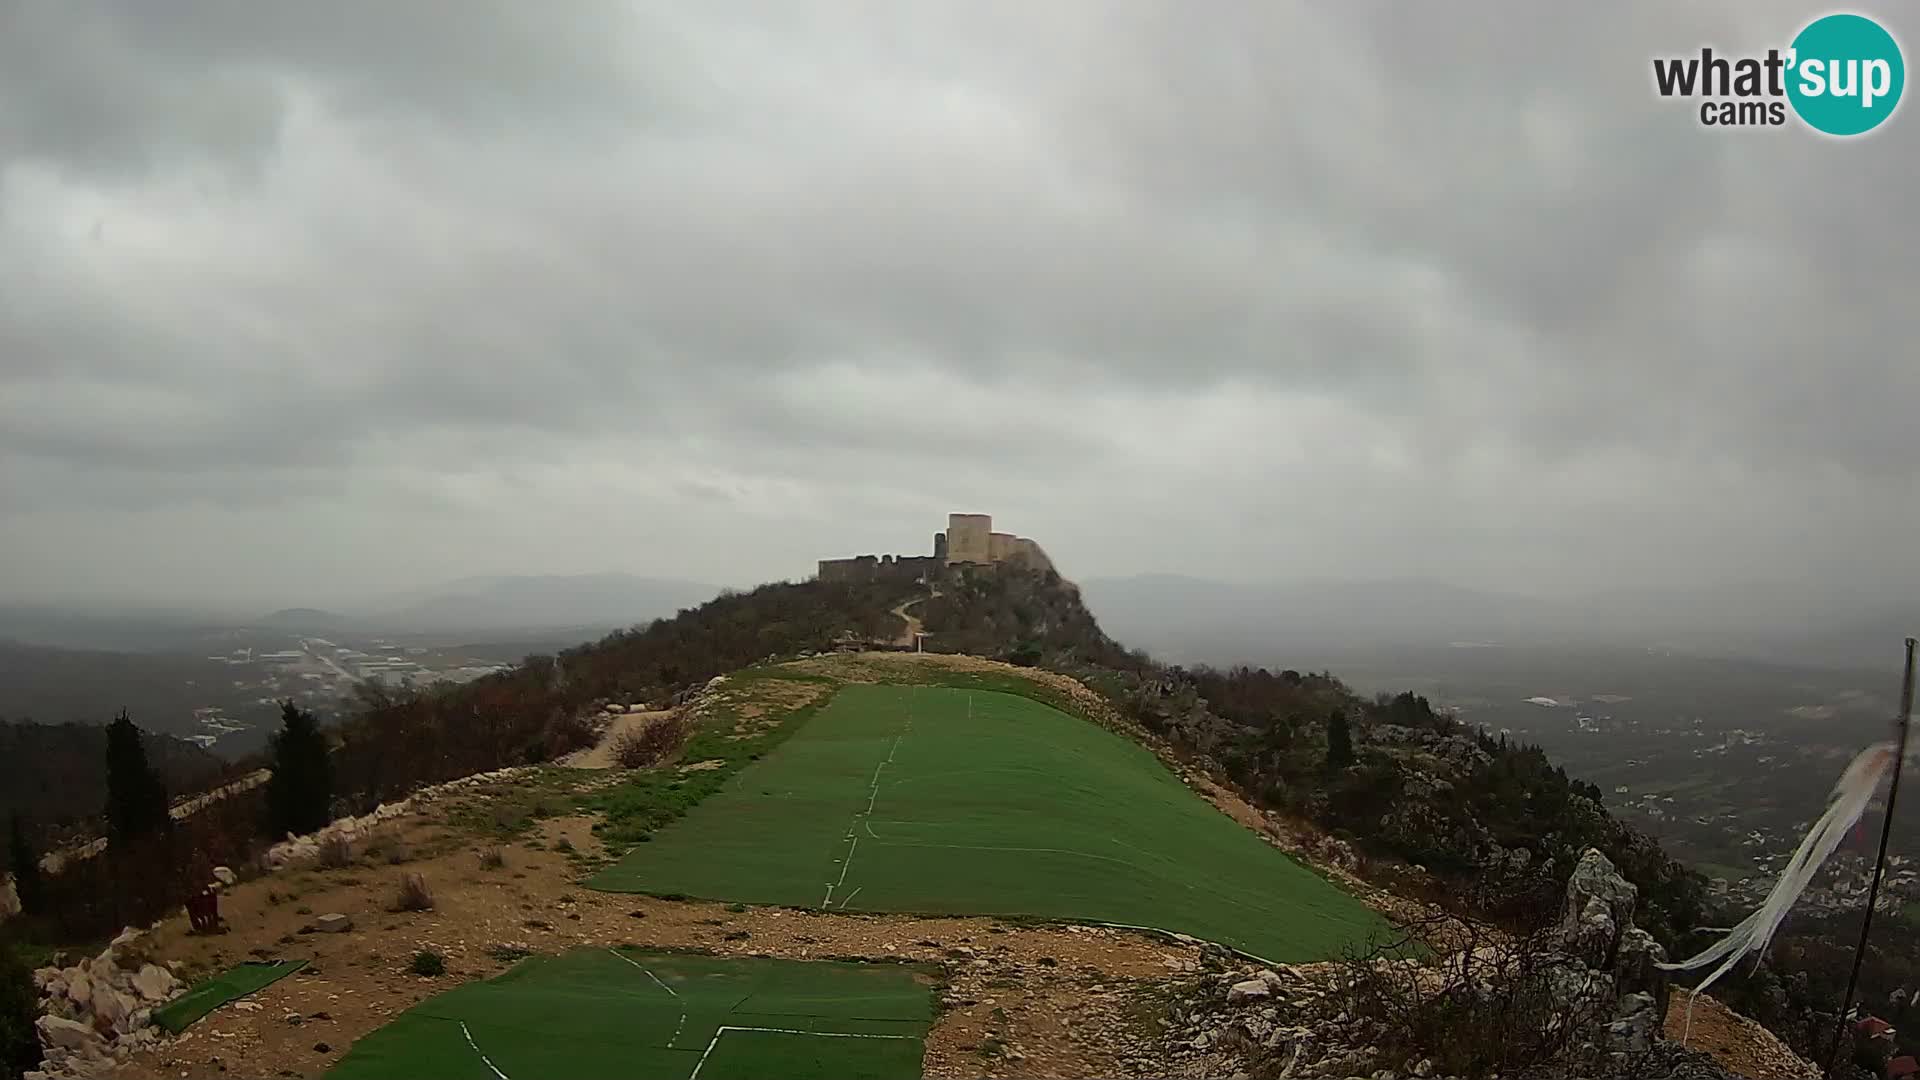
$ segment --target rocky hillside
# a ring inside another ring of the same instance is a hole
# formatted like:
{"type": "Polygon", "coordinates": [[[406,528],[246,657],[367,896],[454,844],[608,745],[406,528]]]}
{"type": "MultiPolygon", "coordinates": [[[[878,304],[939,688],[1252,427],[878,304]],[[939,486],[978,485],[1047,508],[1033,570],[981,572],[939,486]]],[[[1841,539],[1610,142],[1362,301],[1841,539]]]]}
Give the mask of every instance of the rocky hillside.
{"type": "MultiPolygon", "coordinates": [[[[1393,951],[1343,962],[1268,969],[1249,967],[1215,952],[1205,974],[1180,982],[1174,992],[1164,1053],[1195,1074],[1304,1077],[1442,1078],[1497,1075],[1518,1080],[1725,1080],[1740,1076],[1706,1053],[1660,1037],[1671,996],[1665,974],[1653,966],[1666,957],[1647,931],[1635,925],[1637,891],[1599,850],[1589,848],[1571,873],[1557,919],[1532,936],[1465,947],[1438,960],[1393,951]]],[[[1809,1065],[1763,1034],[1744,1049],[1755,1076],[1813,1076],[1809,1065]]]]}
{"type": "MultiPolygon", "coordinates": [[[[680,755],[636,771],[520,767],[453,781],[270,849],[233,868],[215,867],[228,934],[191,934],[177,912],[144,932],[124,934],[106,954],[70,954],[37,973],[51,1076],[313,1075],[404,1007],[464,981],[496,975],[525,955],[628,942],[737,955],[910,960],[943,970],[940,1014],[926,1042],[927,1076],[1463,1077],[1712,1080],[1741,1075],[1767,1080],[1806,1073],[1756,1068],[1737,1075],[1656,1037],[1669,993],[1652,964],[1662,952],[1639,926],[1638,893],[1598,850],[1583,852],[1546,928],[1524,937],[1360,890],[1399,917],[1408,935],[1399,947],[1328,963],[1260,969],[1217,947],[1165,934],[987,918],[852,914],[595,892],[580,881],[625,849],[620,816],[647,794],[681,786],[712,761],[690,743],[680,755]],[[196,979],[251,956],[307,961],[298,973],[170,1038],[154,1032],[149,1009],[196,979]],[[438,958],[433,975],[418,974],[411,965],[424,952],[438,958]]],[[[751,715],[768,725],[806,708],[791,686],[910,679],[926,665],[1031,682],[1031,694],[1120,732],[1134,730],[1103,695],[1058,674],[961,657],[823,656],[779,666],[793,678],[721,679],[679,709],[696,731],[751,715]]],[[[1282,817],[1233,798],[1159,736],[1137,732],[1192,788],[1280,844],[1282,817]]]]}
{"type": "MultiPolygon", "coordinates": [[[[1365,1057],[1395,1075],[1522,1076],[1523,1061],[1449,1060],[1445,1046],[1493,1038],[1474,1024],[1516,1024],[1578,1002],[1578,1022],[1551,1025],[1544,1058],[1612,1077],[1659,1026],[1664,1004],[1645,967],[1659,949],[1690,949],[1687,928],[1702,925],[1701,883],[1646,837],[1610,818],[1591,787],[1568,777],[1540,752],[1467,729],[1414,695],[1363,700],[1330,673],[1167,667],[1106,637],[1072,585],[1052,573],[958,570],[927,588],[908,585],[779,584],[718,600],[462,687],[373,698],[337,735],[338,812],[365,815],[432,784],[558,758],[594,743],[610,705],[684,706],[721,674],[750,664],[827,652],[843,637],[894,638],[907,606],[929,631],[928,648],[1005,660],[1066,689],[1063,706],[1139,737],[1223,809],[1344,880],[1365,880],[1403,898],[1385,906],[1401,916],[1435,900],[1448,920],[1440,930],[1409,920],[1406,956],[1361,958],[1313,976],[1315,989],[1293,1001],[1289,974],[1220,969],[1184,989],[1141,975],[1122,1001],[1096,995],[1122,1014],[1165,1016],[1164,1032],[1133,1024],[1125,1052],[1080,1047],[1073,1067],[1133,1073],[1162,1052],[1203,1076],[1228,1053],[1253,1075],[1315,1075],[1285,1070],[1329,1061],[1330,1076],[1365,1057]],[[1369,1022],[1372,1042],[1335,1042],[1335,1028],[1369,1022]],[[1453,966],[1425,964],[1435,953],[1468,959],[1453,966]],[[1161,1036],[1173,1041],[1160,1052],[1140,1049],[1161,1036]],[[1461,950],[1457,929],[1476,926],[1461,950]]],[[[270,867],[263,837],[247,844],[241,806],[221,831],[181,836],[168,864],[270,867]]],[[[1677,1078],[1700,1063],[1659,1046],[1647,1058],[1677,1078]]],[[[1020,998],[1037,1010],[1058,1009],[1039,971],[1020,998]]],[[[991,1040],[1008,1046],[1018,1027],[994,1004],[991,1040]]],[[[98,866],[102,881],[138,885],[141,867],[98,866]]],[[[444,845],[467,821],[444,818],[419,834],[444,845]]],[[[919,939],[936,951],[964,948],[929,930],[919,939]]],[[[499,806],[466,809],[483,820],[508,820],[499,806]]],[[[278,862],[310,860],[320,852],[297,846],[278,862]]],[[[379,833],[415,829],[374,814],[379,833]]],[[[584,805],[617,812],[619,800],[584,805]]],[[[1181,971],[1191,958],[1161,957],[1181,971]]]]}

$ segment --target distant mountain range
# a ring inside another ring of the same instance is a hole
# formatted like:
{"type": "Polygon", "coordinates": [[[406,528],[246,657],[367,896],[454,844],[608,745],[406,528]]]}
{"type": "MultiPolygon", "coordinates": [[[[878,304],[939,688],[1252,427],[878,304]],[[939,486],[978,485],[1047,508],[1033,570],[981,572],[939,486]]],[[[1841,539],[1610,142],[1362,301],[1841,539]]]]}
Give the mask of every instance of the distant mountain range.
{"type": "Polygon", "coordinates": [[[1237,584],[1170,574],[1080,581],[1085,603],[1110,633],[1123,642],[1180,662],[1282,664],[1315,669],[1355,650],[1466,641],[1503,643],[1540,633],[1545,627],[1578,625],[1571,616],[1539,601],[1423,581],[1304,584],[1237,584]]]}
{"type": "Polygon", "coordinates": [[[1920,603],[1903,608],[1866,594],[1787,583],[1607,591],[1577,598],[1541,599],[1417,580],[1310,584],[1235,584],[1174,575],[1143,575],[1080,581],[1087,605],[1116,638],[1182,662],[1285,664],[1298,667],[1334,666],[1357,653],[1384,648],[1478,645],[1660,649],[1833,667],[1884,667],[1898,662],[1902,636],[1920,629],[1920,603]]]}
{"type": "Polygon", "coordinates": [[[375,616],[382,623],[424,631],[448,629],[469,630],[545,629],[578,626],[613,628],[647,622],[712,599],[721,588],[708,584],[614,573],[567,576],[507,576],[466,579],[410,597],[402,606],[375,616]]]}
{"type": "MultiPolygon", "coordinates": [[[[1573,599],[1543,599],[1419,580],[1278,584],[1231,583],[1175,574],[1082,579],[1085,603],[1116,638],[1180,662],[1284,664],[1299,667],[1332,666],[1369,649],[1458,644],[1649,648],[1837,667],[1897,664],[1902,635],[1920,628],[1920,602],[1903,609],[1876,596],[1786,583],[1611,590],[1573,599]]],[[[91,615],[0,605],[0,638],[47,646],[125,651],[226,652],[238,644],[221,642],[247,630],[300,635],[416,635],[463,643],[510,640],[551,649],[702,604],[721,590],[716,585],[617,573],[476,577],[394,595],[387,602],[350,613],[294,606],[248,619],[222,619],[171,612],[91,615]]]]}
{"type": "Polygon", "coordinates": [[[452,636],[462,638],[547,637],[558,631],[579,631],[578,640],[618,628],[647,622],[710,599],[721,590],[715,585],[614,573],[582,575],[506,576],[467,579],[400,594],[366,611],[340,612],[308,607],[290,607],[256,617],[231,618],[179,612],[95,614],[36,607],[0,605],[0,638],[38,646],[125,651],[200,651],[238,630],[274,631],[297,635],[355,634],[452,636]]]}

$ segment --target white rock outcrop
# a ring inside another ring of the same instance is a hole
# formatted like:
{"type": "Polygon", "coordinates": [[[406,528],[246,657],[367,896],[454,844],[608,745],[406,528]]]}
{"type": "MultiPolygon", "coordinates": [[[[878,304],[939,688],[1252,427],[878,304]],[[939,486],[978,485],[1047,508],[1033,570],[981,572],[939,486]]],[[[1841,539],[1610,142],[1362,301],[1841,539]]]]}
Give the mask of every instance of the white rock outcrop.
{"type": "Polygon", "coordinates": [[[166,967],[141,961],[133,945],[141,932],[130,929],[99,955],[67,967],[45,967],[33,972],[43,1014],[35,1022],[45,1057],[39,1073],[48,1078],[82,1078],[102,1075],[131,1052],[159,1040],[160,1032],[151,1022],[152,1008],[181,995],[186,989],[166,967]]]}

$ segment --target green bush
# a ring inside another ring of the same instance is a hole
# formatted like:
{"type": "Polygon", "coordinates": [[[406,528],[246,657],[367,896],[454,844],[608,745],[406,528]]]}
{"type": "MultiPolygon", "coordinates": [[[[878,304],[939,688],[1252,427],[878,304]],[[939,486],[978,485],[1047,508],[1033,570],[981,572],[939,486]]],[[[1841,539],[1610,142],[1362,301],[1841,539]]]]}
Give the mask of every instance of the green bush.
{"type": "Polygon", "coordinates": [[[444,959],[441,954],[431,950],[420,950],[414,956],[410,965],[410,971],[416,975],[426,977],[436,977],[445,973],[444,959]]]}
{"type": "Polygon", "coordinates": [[[30,969],[11,943],[0,940],[0,1080],[11,1080],[40,1066],[42,1055],[34,1024],[38,1012],[37,997],[30,969]]]}

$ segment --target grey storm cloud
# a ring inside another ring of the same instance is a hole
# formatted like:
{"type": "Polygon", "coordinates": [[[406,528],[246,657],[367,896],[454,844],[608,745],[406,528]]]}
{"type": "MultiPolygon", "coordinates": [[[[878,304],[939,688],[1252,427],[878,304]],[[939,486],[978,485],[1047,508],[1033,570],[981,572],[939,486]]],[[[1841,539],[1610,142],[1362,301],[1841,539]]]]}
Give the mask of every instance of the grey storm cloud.
{"type": "Polygon", "coordinates": [[[1844,143],[1793,130],[1710,131],[1651,89],[1652,56],[1781,45],[1814,11],[1790,4],[1537,5],[1053,3],[629,4],[0,1],[0,599],[86,595],[203,605],[293,602],[471,573],[626,570],[740,583],[803,573],[816,556],[919,547],[949,509],[983,509],[1044,542],[1072,575],[1175,569],[1245,579],[1426,575],[1530,590],[1762,577],[1846,580],[1912,571],[1917,240],[1903,198],[1919,163],[1910,104],[1882,133],[1844,143]]]}

